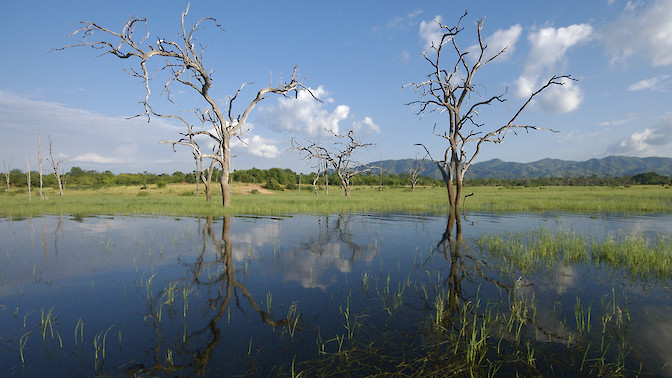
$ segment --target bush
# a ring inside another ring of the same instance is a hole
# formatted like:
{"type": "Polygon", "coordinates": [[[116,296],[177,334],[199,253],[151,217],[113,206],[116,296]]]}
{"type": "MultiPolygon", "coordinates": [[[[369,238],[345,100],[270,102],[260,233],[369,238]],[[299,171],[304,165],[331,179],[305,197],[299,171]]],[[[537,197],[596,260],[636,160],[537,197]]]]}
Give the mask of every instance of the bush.
{"type": "Polygon", "coordinates": [[[263,187],[270,190],[282,191],[284,190],[282,186],[280,184],[277,179],[273,178],[272,178],[268,180],[268,181],[263,187]]]}

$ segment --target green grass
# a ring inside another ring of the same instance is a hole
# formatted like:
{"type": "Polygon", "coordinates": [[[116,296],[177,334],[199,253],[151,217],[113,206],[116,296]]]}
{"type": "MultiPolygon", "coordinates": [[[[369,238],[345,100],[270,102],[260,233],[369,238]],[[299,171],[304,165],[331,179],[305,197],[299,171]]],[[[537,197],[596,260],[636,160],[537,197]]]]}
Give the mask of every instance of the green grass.
{"type": "MultiPolygon", "coordinates": [[[[332,187],[328,196],[322,192],[317,196],[305,186],[299,195],[296,191],[273,192],[269,194],[249,194],[254,188],[234,187],[231,209],[224,209],[221,205],[221,197],[215,194],[211,203],[206,203],[203,196],[188,195],[193,188],[189,185],[169,185],[164,188],[153,188],[142,190],[138,187],[122,187],[68,191],[62,198],[52,191],[47,191],[48,200],[41,201],[37,195],[29,202],[26,193],[0,193],[0,216],[25,216],[41,214],[75,214],[88,215],[99,214],[196,215],[256,214],[263,215],[273,215],[303,213],[322,214],[349,212],[394,212],[432,214],[447,214],[447,196],[445,188],[417,188],[414,192],[401,188],[387,189],[356,187],[349,197],[342,196],[338,187],[332,187]]],[[[464,194],[475,193],[466,200],[465,211],[494,212],[539,212],[552,211],[575,212],[622,212],[635,213],[672,212],[672,188],[659,186],[635,186],[626,188],[600,187],[467,187],[464,194]]]]}
{"type": "Polygon", "coordinates": [[[561,232],[553,233],[543,228],[526,233],[482,234],[477,241],[479,248],[500,261],[503,270],[508,271],[514,269],[523,273],[552,270],[556,263],[602,265],[625,272],[630,277],[646,281],[663,281],[672,279],[672,237],[659,234],[655,240],[649,240],[640,234],[632,234],[617,238],[611,237],[601,241],[573,232],[561,232]]]}

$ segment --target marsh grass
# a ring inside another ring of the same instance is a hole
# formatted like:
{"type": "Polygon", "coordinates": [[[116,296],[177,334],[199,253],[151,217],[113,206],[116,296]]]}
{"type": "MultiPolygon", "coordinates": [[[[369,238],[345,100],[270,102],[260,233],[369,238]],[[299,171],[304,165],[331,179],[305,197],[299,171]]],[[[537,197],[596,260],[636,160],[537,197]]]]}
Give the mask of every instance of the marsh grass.
{"type": "Polygon", "coordinates": [[[544,270],[551,273],[558,263],[569,265],[582,264],[596,266],[604,266],[627,273],[632,279],[658,282],[672,279],[672,237],[660,233],[654,240],[650,240],[641,234],[630,234],[619,238],[612,236],[604,240],[599,240],[570,231],[551,232],[543,227],[526,233],[482,234],[476,243],[481,250],[496,259],[504,271],[517,271],[524,274],[529,272],[544,270]]]}
{"type": "MultiPolygon", "coordinates": [[[[445,188],[419,188],[412,192],[400,188],[379,190],[375,188],[358,187],[347,198],[337,193],[316,196],[308,191],[298,193],[294,191],[274,192],[269,194],[251,195],[241,187],[234,186],[232,206],[226,209],[221,206],[221,199],[214,195],[211,203],[206,203],[203,196],[184,195],[190,186],[174,184],[161,188],[141,190],[136,187],[118,187],[84,190],[69,191],[62,197],[49,195],[49,200],[28,202],[20,196],[0,195],[0,216],[24,216],[42,214],[104,214],[189,215],[216,215],[239,214],[273,215],[302,213],[323,214],[350,212],[399,212],[421,214],[447,214],[447,196],[445,188]]],[[[465,203],[465,211],[492,212],[533,212],[554,211],[577,212],[626,212],[633,213],[672,212],[672,189],[659,186],[634,186],[627,188],[597,187],[481,187],[465,188],[465,192],[475,193],[465,203]]]]}

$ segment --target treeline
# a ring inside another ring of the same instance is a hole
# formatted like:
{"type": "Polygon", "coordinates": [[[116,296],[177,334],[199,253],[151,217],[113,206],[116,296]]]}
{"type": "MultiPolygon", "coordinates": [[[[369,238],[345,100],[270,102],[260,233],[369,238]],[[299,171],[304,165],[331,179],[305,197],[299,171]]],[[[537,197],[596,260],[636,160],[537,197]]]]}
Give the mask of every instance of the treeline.
{"type": "Polygon", "coordinates": [[[654,172],[647,172],[631,176],[627,175],[620,177],[599,177],[595,175],[582,177],[567,177],[545,178],[524,178],[511,180],[499,179],[475,179],[465,180],[465,185],[474,186],[618,186],[641,185],[672,185],[672,177],[658,174],[654,172]]]}
{"type": "MultiPolygon", "coordinates": [[[[114,186],[142,186],[155,185],[159,187],[174,183],[190,183],[195,184],[196,176],[194,172],[184,173],[177,171],[172,174],[134,173],[115,174],[109,171],[100,172],[93,170],[85,170],[74,166],[70,171],[61,175],[65,188],[96,188],[114,186]]],[[[672,185],[672,177],[651,172],[647,172],[632,176],[614,177],[599,177],[595,176],[583,177],[547,178],[524,178],[511,180],[497,179],[475,179],[465,180],[465,186],[617,186],[640,185],[672,185]]],[[[289,169],[272,168],[264,170],[253,168],[246,170],[237,170],[231,174],[232,182],[258,184],[270,190],[296,189],[299,182],[303,185],[312,185],[317,173],[299,174],[289,169]]],[[[405,187],[410,186],[412,177],[409,173],[395,174],[380,174],[369,172],[365,174],[355,176],[350,180],[353,186],[366,186],[405,187]]],[[[14,169],[5,174],[9,179],[10,187],[19,188],[27,187],[27,174],[19,169],[14,169]]],[[[443,186],[444,182],[430,177],[418,176],[416,186],[443,186]]],[[[55,174],[51,173],[42,176],[44,187],[57,187],[55,174]]],[[[337,187],[341,184],[335,173],[328,175],[328,185],[337,187]]],[[[31,170],[31,187],[39,187],[39,173],[31,170]]],[[[213,176],[213,182],[217,182],[222,175],[216,170],[213,176]]],[[[323,174],[317,181],[317,185],[324,186],[323,174]]]]}

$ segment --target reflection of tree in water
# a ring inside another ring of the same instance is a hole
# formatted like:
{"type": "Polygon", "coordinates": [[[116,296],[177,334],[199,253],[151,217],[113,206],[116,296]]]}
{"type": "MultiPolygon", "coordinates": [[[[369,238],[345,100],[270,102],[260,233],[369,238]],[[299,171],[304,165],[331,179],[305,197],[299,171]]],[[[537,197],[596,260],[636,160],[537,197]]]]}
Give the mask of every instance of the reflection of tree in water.
{"type": "Polygon", "coordinates": [[[340,214],[335,216],[325,216],[317,218],[318,231],[312,234],[309,240],[300,244],[280,257],[282,261],[282,266],[285,271],[283,275],[285,279],[299,282],[305,288],[320,288],[325,290],[329,281],[338,277],[330,275],[330,268],[334,268],[341,273],[349,273],[357,260],[371,262],[377,253],[377,246],[370,244],[364,245],[356,240],[355,235],[351,230],[352,214],[340,214]]]}
{"type": "MultiPolygon", "coordinates": [[[[591,346],[590,333],[591,311],[577,302],[575,307],[576,327],[568,325],[573,321],[560,320],[554,310],[544,309],[542,315],[532,282],[522,278],[514,271],[506,271],[496,266],[489,266],[487,261],[468,253],[468,245],[463,241],[461,219],[451,216],[437,248],[448,262],[449,274],[442,282],[437,282],[437,295],[432,307],[436,311],[426,333],[425,345],[429,345],[428,354],[423,357],[423,365],[441,369],[448,367],[452,370],[470,374],[479,374],[494,369],[505,374],[541,375],[570,374],[581,371],[587,375],[625,374],[623,356],[617,355],[624,345],[616,345],[609,351],[609,341],[624,342],[628,323],[611,317],[617,314],[602,311],[602,320],[605,325],[602,335],[602,345],[591,346]],[[448,353],[456,357],[449,365],[443,361],[448,353]],[[608,351],[613,359],[609,362],[608,351]]],[[[613,297],[614,302],[610,304],[616,312],[620,312],[613,297]]]]}
{"type": "Polygon", "coordinates": [[[289,316],[275,321],[270,313],[261,309],[244,284],[236,281],[233,254],[233,245],[230,234],[231,220],[230,216],[225,216],[222,223],[221,238],[217,237],[213,225],[213,218],[208,216],[202,229],[203,245],[201,251],[194,264],[193,276],[180,282],[179,288],[166,287],[159,296],[149,300],[149,311],[145,318],[151,320],[156,334],[156,344],[152,352],[154,364],[150,366],[136,366],[132,372],[152,375],[159,374],[177,374],[202,375],[206,373],[208,364],[212,359],[215,349],[223,342],[221,329],[224,316],[228,314],[232,305],[244,312],[243,303],[247,302],[252,309],[257,312],[262,322],[271,327],[296,326],[296,318],[291,325],[289,316]],[[166,293],[172,290],[179,291],[184,295],[184,316],[185,320],[184,333],[173,339],[165,333],[162,324],[167,314],[162,313],[162,308],[166,303],[166,293]],[[186,303],[188,295],[195,291],[208,294],[206,311],[207,324],[188,331],[189,317],[186,303]],[[214,260],[208,260],[211,248],[215,250],[214,260]]]}

